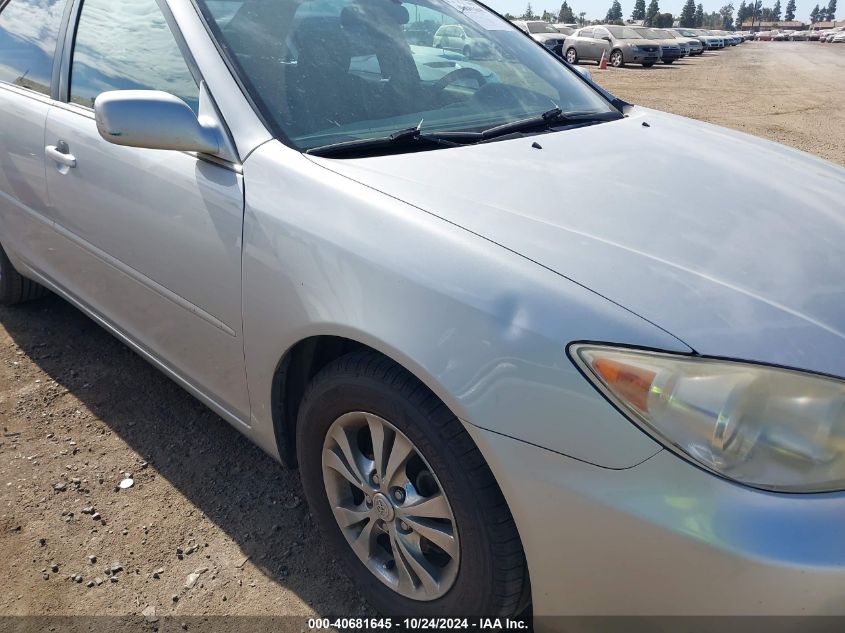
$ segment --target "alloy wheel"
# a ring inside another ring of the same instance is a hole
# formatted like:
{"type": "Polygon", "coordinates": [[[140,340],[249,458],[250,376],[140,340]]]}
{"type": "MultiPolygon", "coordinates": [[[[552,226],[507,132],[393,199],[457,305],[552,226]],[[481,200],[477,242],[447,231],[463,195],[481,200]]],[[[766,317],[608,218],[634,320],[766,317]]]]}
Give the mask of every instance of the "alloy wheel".
{"type": "Polygon", "coordinates": [[[336,419],[328,429],[323,445],[322,468],[324,485],[334,517],[346,540],[359,559],[375,577],[401,595],[415,600],[430,601],[442,596],[454,585],[460,561],[460,549],[456,524],[451,506],[436,476],[411,440],[388,421],[372,413],[350,412],[336,419]]]}

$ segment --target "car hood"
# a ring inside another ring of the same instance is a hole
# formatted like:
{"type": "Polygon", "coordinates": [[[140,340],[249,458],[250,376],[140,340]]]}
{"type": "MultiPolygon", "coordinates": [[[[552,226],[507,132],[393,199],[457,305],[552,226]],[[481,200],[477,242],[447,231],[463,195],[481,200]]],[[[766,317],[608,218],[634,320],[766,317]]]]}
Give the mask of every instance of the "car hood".
{"type": "Polygon", "coordinates": [[[348,160],[311,157],[317,163],[493,241],[625,307],[680,338],[700,354],[745,359],[845,376],[845,169],[793,149],[719,127],[637,107],[623,120],[552,133],[479,145],[417,153],[348,160]]]}

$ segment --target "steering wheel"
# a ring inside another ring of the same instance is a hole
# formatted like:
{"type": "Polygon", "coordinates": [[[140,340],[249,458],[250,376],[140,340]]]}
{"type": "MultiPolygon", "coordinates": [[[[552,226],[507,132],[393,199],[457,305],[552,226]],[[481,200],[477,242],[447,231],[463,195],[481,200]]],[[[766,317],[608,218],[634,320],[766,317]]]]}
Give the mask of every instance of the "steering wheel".
{"type": "Polygon", "coordinates": [[[443,90],[453,83],[457,81],[466,79],[471,80],[475,80],[478,84],[479,88],[485,85],[487,81],[480,71],[473,68],[466,67],[462,67],[449,72],[438,80],[433,86],[434,90],[439,91],[443,90]]]}

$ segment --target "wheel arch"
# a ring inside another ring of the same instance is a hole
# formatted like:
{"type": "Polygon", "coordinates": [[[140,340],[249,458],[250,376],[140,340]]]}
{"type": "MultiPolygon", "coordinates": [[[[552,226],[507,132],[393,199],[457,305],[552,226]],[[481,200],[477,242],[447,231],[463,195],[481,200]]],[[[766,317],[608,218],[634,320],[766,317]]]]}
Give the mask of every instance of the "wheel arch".
{"type": "Polygon", "coordinates": [[[279,456],[285,466],[296,467],[296,446],[295,442],[296,422],[300,405],[308,384],[319,371],[335,360],[352,352],[366,350],[381,355],[411,374],[460,419],[465,419],[454,400],[448,397],[443,387],[421,366],[395,349],[390,349],[376,341],[369,341],[367,337],[345,332],[329,334],[315,334],[302,338],[288,348],[281,357],[276,367],[272,381],[271,406],[273,429],[279,456]]]}

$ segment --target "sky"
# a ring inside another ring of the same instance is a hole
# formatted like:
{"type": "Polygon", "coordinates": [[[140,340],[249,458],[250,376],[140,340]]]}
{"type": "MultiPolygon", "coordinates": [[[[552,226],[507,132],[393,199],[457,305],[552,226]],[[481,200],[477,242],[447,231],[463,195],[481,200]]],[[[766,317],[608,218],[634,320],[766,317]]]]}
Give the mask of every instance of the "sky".
{"type": "MultiPolygon", "coordinates": [[[[582,11],[586,12],[586,19],[603,19],[612,4],[612,0],[567,0],[576,15],[582,11]]],[[[481,0],[493,9],[503,14],[509,12],[514,15],[521,15],[526,7],[528,0],[481,0]]],[[[816,3],[823,4],[818,0],[796,0],[796,19],[805,22],[809,22],[809,15],[816,3]]],[[[535,14],[541,14],[545,9],[555,14],[559,11],[562,0],[531,0],[532,8],[535,14]]],[[[717,11],[728,2],[733,1],[735,11],[742,0],[695,0],[696,4],[702,2],[705,12],[717,11]]],[[[661,11],[679,15],[685,0],[658,0],[661,11]]],[[[629,18],[634,6],[634,0],[620,0],[625,18],[629,18]]],[[[837,19],[841,20],[845,15],[845,2],[838,0],[837,19]]],[[[763,5],[770,7],[774,5],[775,0],[763,0],[763,5]]],[[[781,0],[782,10],[786,8],[787,0],[781,0]]],[[[828,0],[824,0],[825,7],[828,0]]],[[[646,0],[647,6],[650,0],[646,0]]]]}

